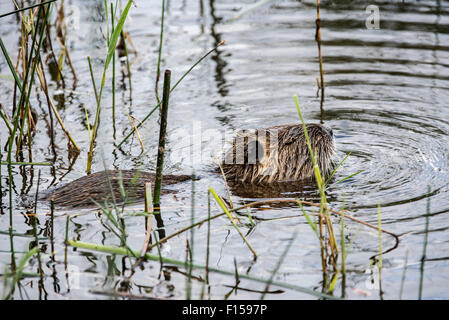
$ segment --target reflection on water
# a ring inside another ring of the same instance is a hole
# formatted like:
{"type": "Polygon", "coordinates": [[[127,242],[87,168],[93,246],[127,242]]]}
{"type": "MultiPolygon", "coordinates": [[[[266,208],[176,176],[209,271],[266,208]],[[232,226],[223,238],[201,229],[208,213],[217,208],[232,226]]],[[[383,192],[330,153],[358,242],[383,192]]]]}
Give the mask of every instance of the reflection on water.
{"type": "MultiPolygon", "coordinates": [[[[381,205],[382,227],[402,236],[399,248],[384,256],[383,285],[384,299],[398,299],[405,258],[408,251],[408,264],[403,298],[416,298],[428,191],[430,186],[430,228],[423,298],[447,298],[449,238],[448,234],[449,128],[447,102],[449,98],[449,1],[321,1],[322,49],[326,88],[323,119],[334,131],[339,159],[352,152],[327,189],[329,205],[338,210],[344,205],[356,217],[377,224],[377,204],[381,205]],[[380,29],[366,29],[366,6],[375,4],[379,7],[380,29]],[[361,170],[361,174],[337,184],[342,178],[361,170]]],[[[170,68],[175,81],[203,54],[223,40],[227,42],[202,63],[172,93],[169,113],[166,172],[190,174],[194,171],[202,179],[195,183],[195,217],[207,217],[207,189],[212,186],[223,198],[227,198],[225,185],[219,175],[211,173],[212,162],[188,164],[170,157],[175,151],[169,133],[181,128],[190,133],[193,121],[200,121],[202,129],[232,130],[262,128],[299,121],[292,97],[297,93],[307,122],[320,121],[319,99],[316,82],[319,72],[315,39],[315,1],[274,1],[234,19],[239,12],[255,1],[168,1],[161,70],[170,68]]],[[[83,150],[77,158],[68,152],[67,138],[50,116],[44,94],[32,96],[32,105],[39,116],[33,146],[34,160],[55,162],[55,167],[41,167],[43,189],[70,181],[84,175],[89,141],[85,111],[93,120],[96,105],[86,56],[91,56],[97,82],[101,74],[105,53],[105,23],[103,1],[88,2],[73,1],[71,5],[79,9],[80,19],[79,29],[67,29],[66,42],[78,81],[66,65],[63,70],[64,83],[48,76],[50,91],[65,124],[83,150]]],[[[130,54],[132,92],[129,88],[126,62],[117,60],[116,115],[115,130],[112,125],[112,98],[111,79],[107,77],[93,171],[101,171],[104,167],[154,170],[158,131],[157,117],[150,118],[139,131],[146,149],[142,152],[136,136],[119,149],[114,148],[128,132],[130,125],[128,114],[140,120],[156,105],[154,88],[159,40],[161,1],[136,1],[125,28],[138,52],[130,54]]],[[[130,262],[118,256],[92,253],[63,246],[66,219],[58,212],[53,222],[47,215],[38,216],[38,234],[42,239],[45,278],[41,287],[23,285],[30,298],[104,298],[99,292],[128,287],[134,295],[185,298],[185,278],[182,269],[162,269],[149,262],[128,281],[130,262]],[[72,274],[80,275],[78,284],[72,274]]],[[[269,278],[292,233],[300,232],[278,273],[279,280],[311,288],[319,287],[321,282],[319,244],[308,223],[294,206],[275,206],[268,210],[250,210],[261,218],[280,218],[276,220],[259,221],[247,236],[260,256],[255,264],[250,253],[226,220],[214,220],[211,225],[212,234],[209,261],[214,267],[234,270],[234,256],[241,271],[269,278]]],[[[377,235],[348,221],[345,227],[346,237],[355,241],[348,256],[347,294],[349,298],[362,298],[367,291],[369,298],[379,299],[378,291],[366,285],[369,257],[377,252],[377,235]]],[[[13,191],[16,202],[14,229],[20,235],[14,238],[17,255],[28,249],[33,223],[26,213],[34,210],[32,205],[26,208],[20,205],[21,194],[33,195],[36,189],[37,168],[14,167],[13,191]]],[[[110,245],[119,244],[101,214],[87,211],[70,212],[69,235],[79,240],[110,245]]],[[[298,197],[316,201],[318,197],[312,187],[288,184],[269,188],[231,185],[232,202],[238,204],[259,198],[298,197]]],[[[189,224],[191,211],[191,184],[180,185],[177,194],[162,197],[162,208],[167,236],[189,224]]],[[[20,31],[17,17],[2,18],[0,35],[15,58],[20,31]]],[[[13,88],[6,61],[0,58],[0,103],[10,113],[13,88]]],[[[140,249],[146,233],[142,216],[126,218],[129,247],[140,249]]],[[[224,283],[210,288],[207,294],[212,298],[223,299],[234,281],[223,275],[210,274],[210,284],[224,283]]],[[[203,264],[206,258],[207,228],[195,229],[194,261],[203,264]]],[[[181,260],[185,260],[185,236],[181,235],[161,248],[163,254],[181,260]]],[[[6,168],[2,173],[2,194],[0,230],[7,230],[9,224],[6,168]]],[[[243,289],[233,293],[230,298],[259,298],[258,285],[242,280],[243,289]]],[[[9,237],[0,233],[1,265],[11,263],[9,237]]],[[[270,294],[267,298],[309,298],[293,290],[283,289],[284,293],[270,294]]],[[[193,297],[200,297],[202,283],[193,279],[193,297]]],[[[12,10],[10,1],[0,0],[1,12],[12,10]]],[[[199,135],[192,131],[186,144],[192,144],[199,135]]],[[[7,128],[0,121],[0,137],[7,136],[7,128]]],[[[37,212],[48,212],[47,204],[39,204],[37,212]]],[[[140,211],[144,205],[137,204],[129,210],[140,211]]],[[[385,236],[385,247],[393,241],[385,236]]],[[[194,277],[204,276],[200,271],[195,271],[194,277]]]]}

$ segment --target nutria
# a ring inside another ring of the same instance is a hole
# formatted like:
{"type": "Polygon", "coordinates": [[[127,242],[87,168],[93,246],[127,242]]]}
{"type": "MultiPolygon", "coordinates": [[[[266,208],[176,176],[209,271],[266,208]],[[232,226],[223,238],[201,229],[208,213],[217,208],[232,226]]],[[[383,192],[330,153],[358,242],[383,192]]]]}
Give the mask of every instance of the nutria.
{"type": "MultiPolygon", "coordinates": [[[[234,141],[233,146],[226,154],[222,167],[228,182],[233,183],[239,182],[244,183],[259,184],[276,182],[280,183],[288,181],[300,181],[314,178],[313,166],[306,143],[304,132],[301,124],[275,126],[261,130],[254,130],[239,133],[234,141]]],[[[106,199],[112,200],[113,196],[117,203],[125,201],[120,192],[120,179],[127,194],[127,200],[144,198],[144,182],[154,183],[155,174],[136,170],[109,170],[95,173],[73,181],[44,195],[44,199],[54,201],[55,205],[66,207],[84,207],[93,206],[97,203],[103,205],[106,199]]],[[[334,139],[332,130],[324,125],[316,124],[306,124],[313,151],[315,149],[317,162],[323,177],[327,177],[333,167],[332,158],[334,151],[334,139]]],[[[175,184],[191,179],[189,175],[163,175],[163,186],[175,184]]],[[[174,191],[163,188],[160,193],[165,194],[174,191]]]]}
{"type": "MultiPolygon", "coordinates": [[[[63,207],[83,207],[96,206],[95,202],[104,205],[104,201],[108,198],[111,203],[113,194],[115,201],[119,203],[124,201],[120,191],[120,181],[122,181],[124,189],[126,193],[127,201],[144,198],[144,186],[146,182],[151,182],[154,187],[155,174],[136,170],[108,170],[95,173],[82,177],[54,190],[43,196],[44,200],[53,200],[55,205],[63,207]]],[[[164,175],[162,181],[164,186],[179,183],[190,179],[193,177],[186,175],[164,175]]],[[[162,188],[161,194],[166,194],[174,191],[162,188]]]]}
{"type": "MultiPolygon", "coordinates": [[[[314,179],[313,165],[306,142],[302,124],[276,126],[265,129],[252,130],[238,133],[231,148],[226,152],[222,167],[228,182],[246,182],[258,184],[288,181],[296,181],[314,179]]],[[[306,126],[312,148],[316,154],[316,160],[322,176],[327,178],[333,166],[332,157],[334,153],[334,138],[332,129],[320,124],[307,124],[306,126]]]]}

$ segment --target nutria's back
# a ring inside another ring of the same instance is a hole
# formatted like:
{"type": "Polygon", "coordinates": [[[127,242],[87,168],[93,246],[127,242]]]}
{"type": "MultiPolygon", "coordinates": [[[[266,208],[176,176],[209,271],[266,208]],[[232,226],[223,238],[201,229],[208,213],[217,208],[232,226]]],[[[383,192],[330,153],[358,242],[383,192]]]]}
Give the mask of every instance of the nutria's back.
{"type": "MultiPolygon", "coordinates": [[[[136,170],[107,170],[88,175],[75,180],[53,191],[44,198],[49,201],[53,200],[56,206],[71,207],[85,207],[94,206],[96,202],[103,206],[106,199],[112,200],[113,196],[117,202],[129,201],[135,199],[140,199],[144,197],[144,187],[146,182],[151,182],[154,187],[155,174],[136,170]],[[126,199],[124,199],[120,191],[122,185],[126,195],[126,199]]],[[[164,185],[171,185],[191,179],[191,176],[185,175],[164,175],[162,180],[164,185]]],[[[165,194],[173,191],[162,188],[161,193],[165,194]]]]}
{"type": "MultiPolygon", "coordinates": [[[[234,141],[233,145],[226,154],[222,166],[223,170],[228,181],[233,182],[266,183],[286,181],[296,181],[314,179],[313,164],[308,149],[302,124],[276,126],[265,129],[253,130],[240,132],[234,141]]],[[[307,124],[306,126],[312,148],[316,154],[316,160],[322,175],[326,177],[330,173],[333,166],[332,158],[335,150],[333,133],[330,128],[320,124],[307,124]]]]}

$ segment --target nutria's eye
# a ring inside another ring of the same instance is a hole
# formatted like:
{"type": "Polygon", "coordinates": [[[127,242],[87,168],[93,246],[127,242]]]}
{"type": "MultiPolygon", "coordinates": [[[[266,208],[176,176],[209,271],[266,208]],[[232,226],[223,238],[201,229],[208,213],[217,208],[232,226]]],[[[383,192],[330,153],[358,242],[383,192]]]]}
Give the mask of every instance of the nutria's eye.
{"type": "Polygon", "coordinates": [[[330,127],[329,132],[331,137],[333,137],[334,136],[333,131],[330,127]]]}

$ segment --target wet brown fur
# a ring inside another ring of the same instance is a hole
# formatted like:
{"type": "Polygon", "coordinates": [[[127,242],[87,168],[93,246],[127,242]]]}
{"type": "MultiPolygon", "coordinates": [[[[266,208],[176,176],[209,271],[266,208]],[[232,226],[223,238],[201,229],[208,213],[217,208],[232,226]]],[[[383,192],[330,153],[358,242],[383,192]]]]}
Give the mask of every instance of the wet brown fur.
{"type": "MultiPolygon", "coordinates": [[[[233,182],[265,183],[314,179],[313,165],[306,142],[302,124],[276,126],[261,130],[254,130],[238,133],[233,145],[226,154],[222,165],[227,181],[233,182]],[[278,143],[276,148],[276,139],[278,143]]],[[[322,176],[327,177],[333,169],[332,157],[335,151],[333,134],[331,129],[320,124],[308,124],[306,125],[312,148],[316,154],[316,159],[322,176]]]]}
{"type": "MultiPolygon", "coordinates": [[[[125,201],[120,192],[120,183],[122,183],[127,196],[127,200],[140,199],[144,197],[144,186],[146,182],[151,182],[154,187],[155,174],[136,170],[107,170],[88,175],[75,180],[55,190],[44,198],[49,201],[53,200],[56,206],[71,207],[85,207],[94,206],[96,202],[103,206],[106,199],[113,200],[113,195],[117,203],[125,201]]],[[[163,186],[174,184],[191,179],[191,176],[185,175],[163,175],[163,186]]],[[[165,194],[173,191],[162,188],[161,194],[165,194]]]]}

